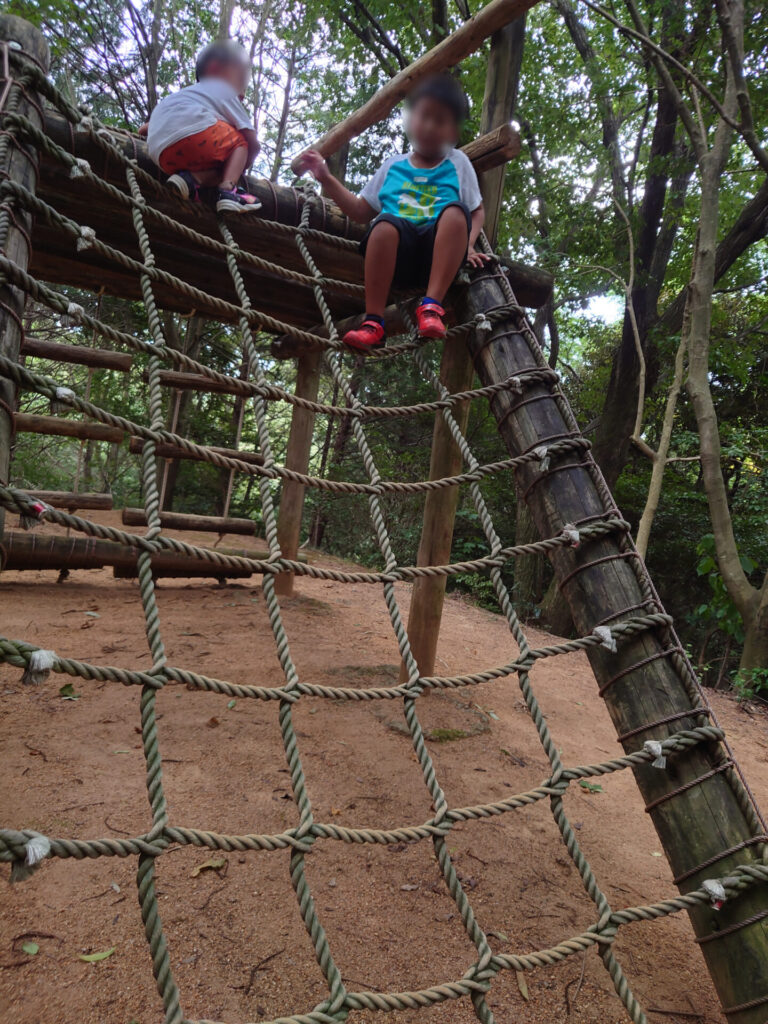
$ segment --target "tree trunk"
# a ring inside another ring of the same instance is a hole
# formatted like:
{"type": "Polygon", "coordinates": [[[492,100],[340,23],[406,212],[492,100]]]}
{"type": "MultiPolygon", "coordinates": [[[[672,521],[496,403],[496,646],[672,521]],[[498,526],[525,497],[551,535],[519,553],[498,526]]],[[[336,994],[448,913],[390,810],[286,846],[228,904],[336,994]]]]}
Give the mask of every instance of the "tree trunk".
{"type": "MultiPolygon", "coordinates": [[[[543,595],[544,557],[536,554],[519,555],[514,561],[515,577],[515,604],[520,606],[525,617],[529,617],[532,610],[539,605],[543,595]]],[[[515,544],[520,545],[534,542],[540,539],[539,533],[528,508],[524,502],[517,499],[515,544]]]]}
{"type": "Polygon", "coordinates": [[[740,662],[740,668],[748,671],[756,669],[768,669],[768,573],[766,573],[762,588],[753,603],[753,613],[745,620],[745,638],[743,650],[740,662]]]}

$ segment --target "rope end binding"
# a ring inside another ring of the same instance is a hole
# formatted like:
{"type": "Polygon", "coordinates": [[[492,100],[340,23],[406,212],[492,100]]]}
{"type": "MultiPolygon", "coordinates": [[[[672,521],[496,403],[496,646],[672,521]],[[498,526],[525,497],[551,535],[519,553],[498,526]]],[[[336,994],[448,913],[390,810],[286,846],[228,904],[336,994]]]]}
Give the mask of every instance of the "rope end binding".
{"type": "Polygon", "coordinates": [[[11,883],[24,881],[31,877],[43,861],[51,855],[51,842],[45,835],[35,834],[26,843],[24,860],[14,859],[12,863],[10,878],[11,883]]]}
{"type": "Polygon", "coordinates": [[[716,879],[705,879],[702,884],[704,891],[709,895],[711,903],[715,910],[720,910],[727,899],[727,894],[721,882],[716,879]]]}
{"type": "Polygon", "coordinates": [[[19,525],[23,529],[27,531],[34,529],[44,521],[46,514],[52,507],[42,500],[36,499],[31,502],[24,512],[20,513],[19,525]]]}
{"type": "Polygon", "coordinates": [[[663,752],[663,747],[661,742],[656,740],[649,740],[644,742],[643,746],[643,750],[652,755],[654,759],[652,762],[652,766],[659,769],[666,769],[666,758],[663,752]]]}
{"type": "Polygon", "coordinates": [[[40,685],[47,679],[56,661],[55,651],[40,649],[33,652],[29,660],[29,662],[22,676],[21,683],[28,685],[40,685]]]}
{"type": "Polygon", "coordinates": [[[617,650],[616,640],[608,626],[596,626],[593,630],[593,634],[600,640],[600,644],[612,653],[616,654],[617,650]]]}

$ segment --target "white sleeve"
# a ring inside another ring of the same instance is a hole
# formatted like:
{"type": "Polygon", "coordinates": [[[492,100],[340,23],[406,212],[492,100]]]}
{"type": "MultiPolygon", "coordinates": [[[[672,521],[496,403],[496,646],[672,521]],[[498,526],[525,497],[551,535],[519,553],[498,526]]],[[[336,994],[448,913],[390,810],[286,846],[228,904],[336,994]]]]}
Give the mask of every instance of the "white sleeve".
{"type": "Polygon", "coordinates": [[[483,200],[475,170],[466,154],[458,150],[454,154],[454,162],[459,179],[460,199],[472,212],[482,205],[483,200]]]}
{"type": "Polygon", "coordinates": [[[253,122],[238,96],[230,86],[222,82],[222,87],[210,92],[209,95],[219,117],[238,130],[253,129],[253,122]]]}
{"type": "Polygon", "coordinates": [[[374,210],[377,214],[381,211],[382,205],[379,195],[385,180],[390,161],[385,161],[379,168],[371,178],[365,185],[360,193],[360,198],[364,199],[374,210]]]}

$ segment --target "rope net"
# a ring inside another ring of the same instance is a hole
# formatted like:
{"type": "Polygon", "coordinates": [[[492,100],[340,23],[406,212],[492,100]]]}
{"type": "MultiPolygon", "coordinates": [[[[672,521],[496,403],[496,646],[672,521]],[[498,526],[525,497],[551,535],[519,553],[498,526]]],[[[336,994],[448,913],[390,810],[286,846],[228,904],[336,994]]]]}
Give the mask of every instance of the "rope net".
{"type": "MultiPolygon", "coordinates": [[[[630,1018],[639,1024],[647,1020],[612,949],[619,928],[719,902],[768,878],[766,861],[756,858],[694,890],[650,905],[613,909],[581,849],[563,802],[571,784],[649,763],[664,771],[666,760],[695,746],[724,740],[641,563],[577,426],[503,273],[496,271],[507,305],[452,329],[454,335],[482,332],[511,317],[530,345],[531,367],[504,382],[455,394],[446,393],[414,332],[372,355],[375,359],[410,358],[436,397],[416,405],[397,407],[365,406],[352,386],[326,293],[332,287],[360,297],[361,286],[324,278],[312,252],[315,241],[343,247],[355,244],[308,227],[310,214],[319,197],[305,193],[299,227],[270,222],[267,230],[291,235],[307,269],[303,275],[251,255],[238,247],[226,221],[219,217],[220,238],[209,237],[173,220],[151,205],[161,186],[125,153],[114,133],[68,102],[31,61],[14,52],[0,140],[0,167],[17,151],[34,165],[41,150],[68,175],[83,176],[101,196],[130,209],[141,257],[138,261],[96,237],[91,228],[66,218],[19,181],[7,176],[0,186],[0,272],[24,295],[107,342],[147,356],[148,421],[136,423],[82,398],[52,379],[0,354],[0,373],[17,386],[142,440],[141,479],[148,528],[142,536],[49,507],[13,487],[0,485],[0,504],[28,525],[43,519],[81,534],[129,545],[137,554],[139,590],[153,668],[141,671],[77,661],[15,639],[0,636],[0,659],[24,669],[26,682],[40,682],[50,672],[140,687],[141,730],[152,826],[146,833],[126,838],[62,838],[0,828],[0,859],[11,864],[13,880],[28,877],[45,858],[136,857],[139,902],[157,985],[169,1024],[185,1020],[154,892],[156,864],[171,844],[250,852],[290,850],[290,875],[298,906],[329,992],[323,1003],[278,1021],[296,1024],[333,1024],[357,1009],[388,1011],[428,1007],[446,1000],[468,999],[483,1024],[494,1021],[486,997],[498,973],[550,966],[595,947],[630,1018]],[[415,992],[350,991],[343,982],[305,874],[305,858],[321,841],[386,845],[430,841],[445,884],[477,956],[460,977],[415,992]],[[172,684],[233,697],[275,703],[300,824],[277,834],[227,835],[173,824],[167,810],[155,705],[159,691],[172,684]],[[551,947],[519,955],[493,952],[452,863],[447,841],[455,824],[482,820],[534,805],[547,800],[562,840],[596,909],[593,925],[551,947]],[[598,647],[614,652],[619,644],[650,629],[663,632],[670,657],[691,698],[691,710],[680,716],[701,722],[658,741],[648,739],[626,755],[591,765],[564,765],[531,684],[530,670],[537,661],[598,647]],[[344,702],[399,701],[434,813],[430,820],[393,829],[351,828],[315,819],[293,721],[294,705],[306,696],[344,702]],[[212,576],[243,568],[263,574],[263,592],[284,680],[275,686],[239,685],[170,663],[166,657],[151,565],[152,554],[173,552],[212,564],[212,576]],[[515,676],[552,770],[540,786],[500,801],[464,807],[448,806],[419,718],[419,698],[429,690],[450,690],[515,676]],[[407,679],[402,685],[362,688],[325,686],[302,681],[294,664],[275,589],[275,575],[284,572],[342,582],[367,583],[381,590],[407,679]],[[519,554],[546,553],[609,535],[617,537],[647,600],[618,621],[604,622],[580,639],[532,648],[518,618],[501,570],[519,554]],[[462,676],[419,676],[394,589],[397,582],[480,571],[488,573],[517,650],[509,663],[462,676]],[[171,443],[217,467],[254,477],[269,555],[261,559],[229,555],[169,536],[161,528],[156,446],[171,443]],[[205,295],[227,317],[237,316],[248,379],[227,376],[169,346],[154,291],[159,283],[177,290],[194,306],[201,293],[155,265],[148,229],[149,222],[226,260],[238,305],[205,295]],[[117,329],[31,275],[7,251],[9,231],[22,228],[29,213],[66,233],[78,249],[88,248],[137,275],[148,322],[148,340],[117,329]],[[565,524],[558,534],[530,544],[505,547],[496,532],[480,485],[489,476],[533,464],[543,473],[565,455],[577,455],[600,485],[605,514],[582,524],[565,524]],[[283,558],[277,537],[274,484],[287,479],[332,494],[365,497],[384,568],[377,572],[347,572],[283,558]],[[392,546],[382,499],[466,484],[489,546],[486,557],[439,566],[401,566],[392,546]],[[166,428],[160,374],[163,367],[190,371],[238,389],[252,404],[262,462],[258,465],[225,455],[166,428]],[[523,394],[531,384],[545,384],[572,426],[571,432],[518,456],[480,465],[453,415],[458,402],[489,399],[504,391],[523,394]],[[367,481],[336,481],[298,473],[276,462],[267,412],[270,401],[300,407],[331,417],[348,417],[367,481]],[[365,432],[369,422],[429,412],[442,416],[463,456],[465,471],[449,478],[411,482],[382,479],[365,432]],[[267,380],[260,330],[279,332],[320,351],[343,406],[299,398],[267,380]],[[243,284],[242,265],[260,265],[289,285],[293,280],[311,284],[327,338],[262,314],[243,284]],[[45,135],[34,118],[40,95],[124,169],[125,188],[112,185],[45,135]]],[[[765,827],[727,747],[716,770],[728,778],[754,836],[743,844],[764,851],[765,827]]],[[[22,327],[19,315],[3,302],[3,309],[22,327]]]]}

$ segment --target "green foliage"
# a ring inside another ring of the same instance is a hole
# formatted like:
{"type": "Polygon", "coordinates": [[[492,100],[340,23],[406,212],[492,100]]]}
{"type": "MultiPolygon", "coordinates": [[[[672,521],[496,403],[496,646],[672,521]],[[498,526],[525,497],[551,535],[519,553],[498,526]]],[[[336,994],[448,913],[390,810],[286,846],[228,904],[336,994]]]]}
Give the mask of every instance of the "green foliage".
{"type": "Polygon", "coordinates": [[[733,688],[740,700],[748,701],[757,698],[768,702],[768,668],[754,668],[752,669],[738,669],[733,678],[733,688]]]}

